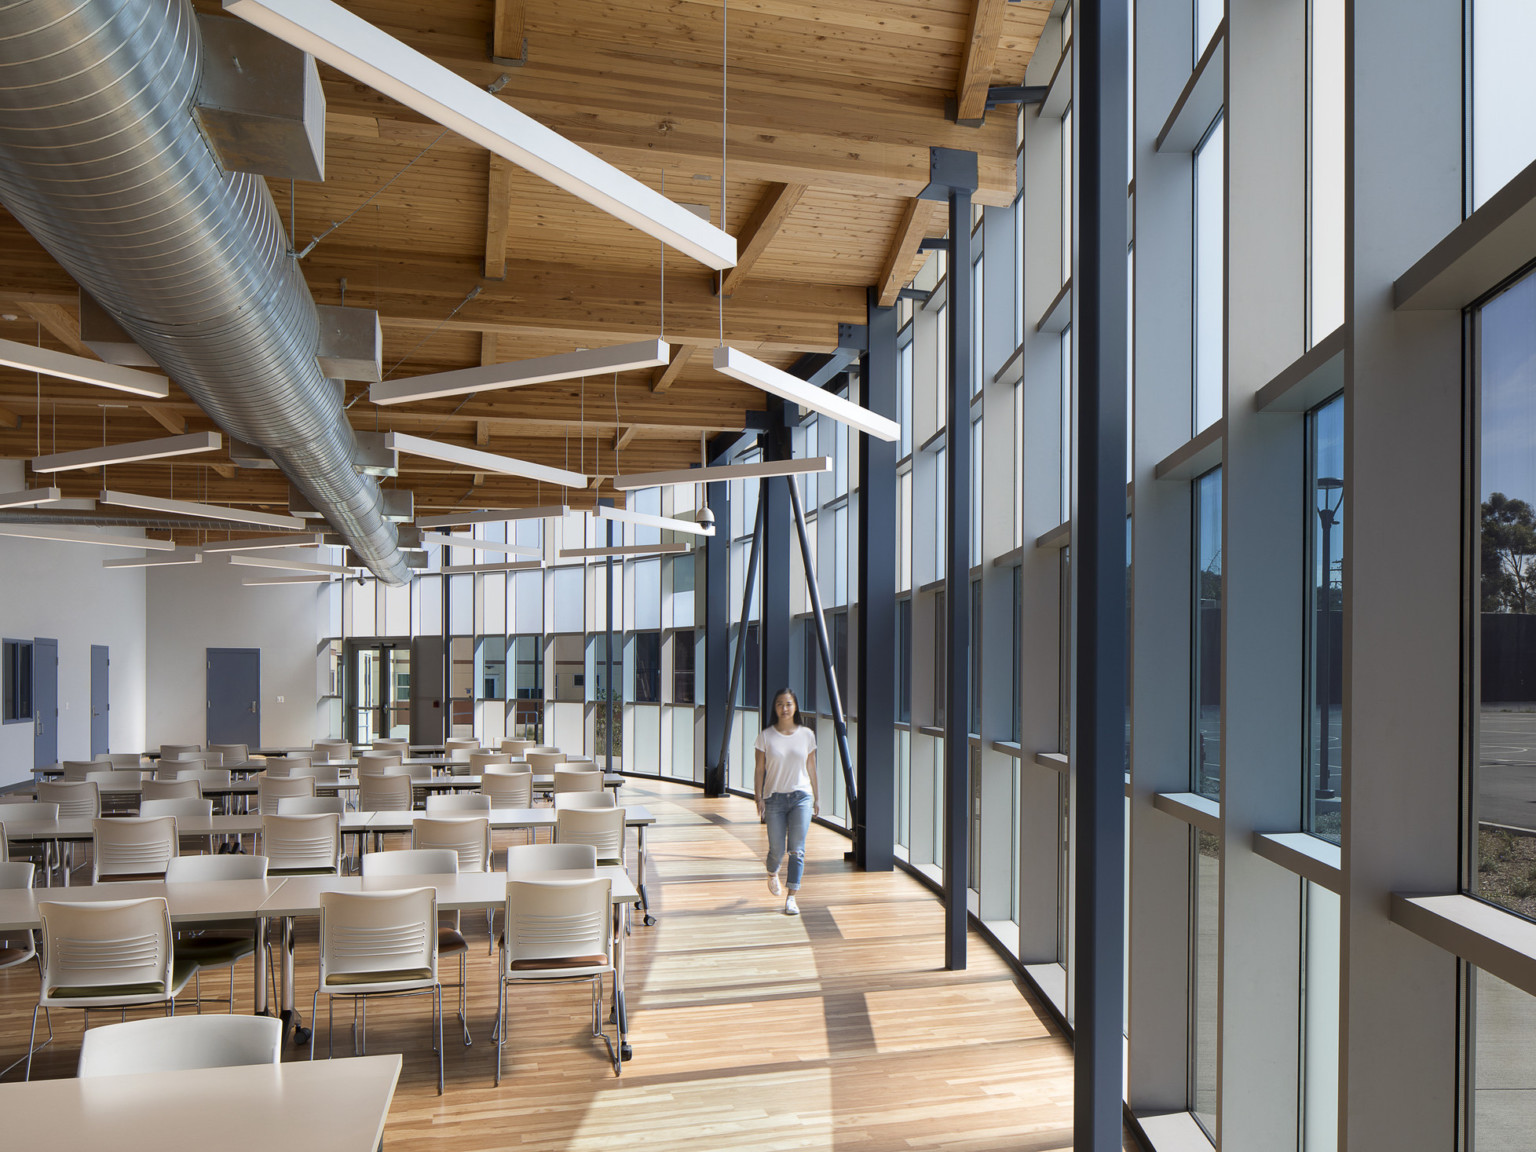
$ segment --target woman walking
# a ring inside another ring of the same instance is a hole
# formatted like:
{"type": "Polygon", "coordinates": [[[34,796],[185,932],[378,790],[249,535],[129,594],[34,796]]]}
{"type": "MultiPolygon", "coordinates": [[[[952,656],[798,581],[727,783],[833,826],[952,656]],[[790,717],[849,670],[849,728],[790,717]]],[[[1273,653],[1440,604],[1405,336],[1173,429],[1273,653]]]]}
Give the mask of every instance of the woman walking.
{"type": "Polygon", "coordinates": [[[785,688],[776,693],[773,703],[774,724],[762,730],[755,744],[755,795],[759,817],[766,822],[768,835],[766,863],[769,891],[776,896],[787,887],[784,914],[799,915],[795,896],[801,886],[804,868],[804,845],[812,817],[819,813],[815,765],[816,745],[814,731],[803,723],[793,690],[785,688]],[[781,861],[787,857],[788,863],[785,884],[781,887],[778,873],[781,861]]]}

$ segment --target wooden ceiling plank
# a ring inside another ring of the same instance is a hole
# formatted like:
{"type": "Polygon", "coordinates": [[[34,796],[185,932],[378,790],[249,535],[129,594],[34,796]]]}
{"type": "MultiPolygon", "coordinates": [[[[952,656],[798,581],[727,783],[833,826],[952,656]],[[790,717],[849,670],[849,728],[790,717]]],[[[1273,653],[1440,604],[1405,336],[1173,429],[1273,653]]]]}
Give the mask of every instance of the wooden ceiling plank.
{"type": "Polygon", "coordinates": [[[8,408],[0,406],[0,428],[7,429],[19,429],[21,424],[21,418],[19,414],[8,408]]]}
{"type": "Polygon", "coordinates": [[[886,308],[894,304],[900,289],[908,284],[920,265],[919,244],[932,226],[937,211],[946,207],[942,202],[914,199],[907,206],[886,260],[879,282],[879,305],[886,308]]]}
{"type": "Polygon", "coordinates": [[[770,185],[738,235],[738,260],[734,267],[718,275],[718,294],[729,298],[745,280],[753,267],[783,226],[789,215],[806,191],[805,184],[776,183],[770,185]]]}
{"type": "Polygon", "coordinates": [[[60,304],[37,301],[21,302],[22,308],[68,348],[73,354],[94,360],[100,359],[97,355],[82,343],[79,336],[79,320],[77,314],[60,304]]]}
{"type": "Polygon", "coordinates": [[[681,344],[676,346],[669,364],[654,371],[651,387],[653,393],[664,393],[676,380],[697,349],[695,344],[681,344]]]}
{"type": "Polygon", "coordinates": [[[983,119],[986,111],[986,97],[993,73],[1009,0],[974,0],[955,94],[957,121],[974,121],[983,119]]]}
{"type": "Polygon", "coordinates": [[[484,272],[485,278],[499,280],[506,277],[506,253],[510,220],[514,167],[511,162],[496,154],[488,154],[488,191],[486,215],[484,272]]]}

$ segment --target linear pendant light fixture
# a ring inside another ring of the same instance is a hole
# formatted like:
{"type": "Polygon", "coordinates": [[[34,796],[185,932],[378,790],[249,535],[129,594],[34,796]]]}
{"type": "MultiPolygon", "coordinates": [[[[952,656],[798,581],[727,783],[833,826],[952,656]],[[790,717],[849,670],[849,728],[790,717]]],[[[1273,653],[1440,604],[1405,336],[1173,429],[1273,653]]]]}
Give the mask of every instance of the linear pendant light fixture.
{"type": "Polygon", "coordinates": [[[669,555],[690,552],[690,545],[679,543],[648,545],[629,545],[606,547],[578,548],[561,549],[559,553],[560,558],[584,558],[625,557],[644,555],[669,555]]]}
{"type": "Polygon", "coordinates": [[[329,0],[224,0],[224,9],[548,181],[717,271],[734,267],[738,258],[735,238],[472,83],[329,0]]]}
{"type": "Polygon", "coordinates": [[[714,350],[713,366],[721,373],[824,415],[884,441],[896,441],[900,435],[900,427],[897,423],[727,345],[722,345],[714,350]]]}
{"type": "Polygon", "coordinates": [[[769,460],[740,464],[661,471],[626,475],[615,477],[612,483],[614,489],[624,491],[659,486],[692,485],[748,479],[756,479],[828,472],[832,470],[831,457],[817,457],[783,460],[769,460]]]}
{"type": "Polygon", "coordinates": [[[137,558],[132,557],[112,560],[104,560],[101,565],[104,569],[125,568],[136,568],[200,564],[204,561],[201,551],[195,548],[179,548],[175,551],[167,554],[137,558]]]}
{"type": "Polygon", "coordinates": [[[559,519],[568,514],[569,508],[563,504],[516,509],[497,509],[468,511],[420,517],[415,520],[415,527],[426,529],[533,519],[559,519]]]}
{"type": "Polygon", "coordinates": [[[173,551],[176,547],[173,541],[109,533],[104,531],[87,527],[75,527],[47,525],[0,524],[0,536],[26,538],[157,551],[173,551]]]}
{"type": "Polygon", "coordinates": [[[99,503],[195,517],[201,517],[276,528],[304,529],[307,523],[299,517],[267,513],[239,508],[195,502],[174,500],[104,489],[97,498],[99,503]]]}
{"type": "Polygon", "coordinates": [[[702,536],[712,536],[716,533],[713,526],[705,527],[698,523],[628,510],[603,506],[595,509],[593,514],[599,518],[641,526],[650,527],[702,536]]]}
{"type": "Polygon", "coordinates": [[[260,557],[237,554],[230,556],[229,561],[232,565],[285,570],[332,575],[346,576],[354,574],[355,570],[346,566],[293,560],[276,557],[260,557]]]}
{"type": "Polygon", "coordinates": [[[149,398],[163,399],[169,396],[169,379],[164,376],[7,340],[0,340],[0,365],[38,372],[47,375],[130,393],[149,398]]]}
{"type": "Polygon", "coordinates": [[[259,537],[236,540],[218,541],[201,545],[200,550],[206,553],[222,553],[300,547],[316,547],[324,544],[324,535],[320,533],[296,533],[291,535],[259,537]]]}
{"type": "Polygon", "coordinates": [[[516,476],[571,488],[587,488],[590,480],[584,475],[539,464],[401,433],[387,433],[385,440],[386,449],[456,464],[478,472],[492,472],[516,476]]]}
{"type": "Polygon", "coordinates": [[[522,571],[543,568],[543,561],[533,560],[445,566],[440,569],[441,574],[475,574],[522,571]]]}
{"type": "Polygon", "coordinates": [[[422,543],[435,544],[446,547],[454,547],[535,558],[542,557],[543,551],[540,547],[518,545],[481,539],[471,535],[445,534],[426,532],[422,534],[422,543]]]}
{"type": "Polygon", "coordinates": [[[327,575],[302,575],[297,576],[249,578],[242,580],[242,586],[250,587],[255,586],[315,585],[323,585],[335,582],[335,577],[327,575]]]}
{"type": "Polygon", "coordinates": [[[33,506],[61,499],[62,494],[60,489],[52,487],[28,489],[0,494],[0,508],[8,508],[33,506]]]}
{"type": "Polygon", "coordinates": [[[36,457],[31,461],[32,471],[39,473],[51,473],[76,469],[84,469],[213,451],[222,448],[222,436],[216,432],[200,432],[76,451],[36,457]]]}
{"type": "Polygon", "coordinates": [[[658,339],[605,348],[589,349],[558,355],[373,383],[368,391],[371,403],[383,406],[603,374],[664,366],[670,361],[670,345],[658,339]]]}

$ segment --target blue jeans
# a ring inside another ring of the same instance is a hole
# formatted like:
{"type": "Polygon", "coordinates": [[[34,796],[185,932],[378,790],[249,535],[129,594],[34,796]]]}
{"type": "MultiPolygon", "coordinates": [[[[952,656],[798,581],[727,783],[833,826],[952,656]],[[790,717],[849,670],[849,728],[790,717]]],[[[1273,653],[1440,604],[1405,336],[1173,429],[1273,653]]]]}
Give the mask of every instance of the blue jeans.
{"type": "Polygon", "coordinates": [[[800,791],[792,793],[775,793],[766,797],[764,807],[768,838],[766,869],[767,873],[776,873],[784,856],[788,857],[786,887],[792,892],[799,889],[804,871],[804,845],[812,817],[813,799],[809,792],[800,791]]]}

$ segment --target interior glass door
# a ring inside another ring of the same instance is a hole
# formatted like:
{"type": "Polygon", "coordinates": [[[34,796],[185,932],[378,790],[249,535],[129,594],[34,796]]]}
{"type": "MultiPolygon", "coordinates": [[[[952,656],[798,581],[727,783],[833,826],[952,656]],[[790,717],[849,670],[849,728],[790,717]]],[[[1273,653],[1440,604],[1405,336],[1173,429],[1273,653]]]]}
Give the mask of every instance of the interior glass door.
{"type": "Polygon", "coordinates": [[[410,648],[407,642],[361,641],[353,648],[350,738],[355,744],[370,744],[379,737],[409,737],[411,688],[410,648]]]}

